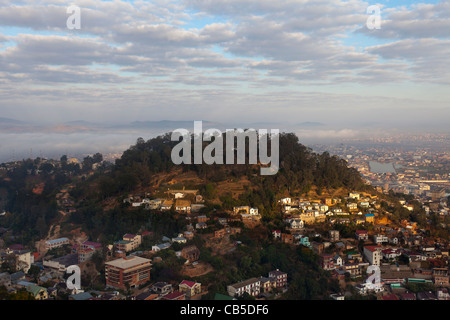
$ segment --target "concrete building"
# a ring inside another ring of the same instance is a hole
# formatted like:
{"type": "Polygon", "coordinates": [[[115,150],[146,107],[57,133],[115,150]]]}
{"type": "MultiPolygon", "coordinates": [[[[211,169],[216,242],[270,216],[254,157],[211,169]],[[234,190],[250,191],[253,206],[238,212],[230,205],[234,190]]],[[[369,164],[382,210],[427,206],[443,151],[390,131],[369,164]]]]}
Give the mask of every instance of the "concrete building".
{"type": "Polygon", "coordinates": [[[150,281],[150,276],[151,264],[149,259],[136,256],[129,256],[122,258],[105,263],[105,273],[107,286],[122,289],[127,289],[127,284],[131,289],[139,285],[150,281]]]}

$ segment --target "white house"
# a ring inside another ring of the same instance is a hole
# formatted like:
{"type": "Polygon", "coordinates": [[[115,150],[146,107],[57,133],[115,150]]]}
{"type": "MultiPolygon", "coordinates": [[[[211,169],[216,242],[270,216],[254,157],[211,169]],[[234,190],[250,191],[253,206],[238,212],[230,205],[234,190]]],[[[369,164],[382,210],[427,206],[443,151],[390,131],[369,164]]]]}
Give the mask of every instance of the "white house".
{"type": "Polygon", "coordinates": [[[304,228],[304,221],[300,219],[296,219],[295,218],[291,219],[287,219],[286,221],[290,226],[291,229],[300,229],[304,228]]]}
{"type": "Polygon", "coordinates": [[[351,192],[350,194],[349,192],[349,198],[358,200],[360,199],[360,195],[359,193],[355,193],[351,192]]]}
{"type": "Polygon", "coordinates": [[[337,266],[343,266],[343,261],[342,257],[338,256],[340,255],[335,255],[333,258],[334,261],[334,265],[337,266]]]}
{"type": "Polygon", "coordinates": [[[256,215],[260,214],[258,212],[258,208],[250,208],[249,210],[249,214],[252,215],[256,215]]]}
{"type": "Polygon", "coordinates": [[[377,244],[387,243],[389,239],[388,238],[386,235],[378,234],[373,236],[374,242],[377,244]]]}

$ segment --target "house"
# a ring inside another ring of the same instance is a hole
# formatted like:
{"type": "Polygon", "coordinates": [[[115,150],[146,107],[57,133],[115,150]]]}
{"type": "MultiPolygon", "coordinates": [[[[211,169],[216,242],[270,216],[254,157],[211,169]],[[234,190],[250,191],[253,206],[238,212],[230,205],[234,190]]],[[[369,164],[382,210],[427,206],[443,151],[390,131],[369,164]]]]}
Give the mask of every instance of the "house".
{"type": "Polygon", "coordinates": [[[123,236],[123,240],[131,242],[131,250],[134,250],[140,246],[142,242],[142,236],[140,235],[130,234],[126,234],[123,236]]]}
{"type": "Polygon", "coordinates": [[[331,242],[334,242],[339,241],[340,237],[340,234],[338,230],[329,230],[329,238],[331,242]]]}
{"type": "Polygon", "coordinates": [[[365,246],[363,250],[364,255],[370,264],[373,265],[379,266],[381,262],[381,252],[382,248],[379,246],[365,246]]]}
{"type": "Polygon", "coordinates": [[[181,236],[174,238],[171,239],[172,243],[176,243],[185,244],[187,241],[187,239],[181,236]]]}
{"type": "Polygon", "coordinates": [[[163,250],[167,249],[171,247],[171,243],[166,242],[164,243],[163,243],[152,246],[152,251],[157,252],[161,250],[163,250]]]}
{"type": "Polygon", "coordinates": [[[46,288],[39,286],[35,284],[30,284],[26,286],[26,291],[30,293],[35,299],[36,300],[44,300],[48,299],[48,293],[46,288]]]}
{"type": "Polygon", "coordinates": [[[442,287],[447,287],[450,285],[449,276],[449,272],[448,268],[433,268],[433,281],[435,285],[435,286],[442,287]]]}
{"type": "Polygon", "coordinates": [[[238,207],[233,207],[233,213],[236,214],[250,214],[250,207],[248,206],[236,206],[238,207]]]}
{"type": "Polygon", "coordinates": [[[375,219],[375,215],[373,214],[367,214],[366,213],[365,218],[366,223],[374,223],[375,219]]]}
{"type": "Polygon", "coordinates": [[[281,239],[281,231],[279,230],[273,230],[272,233],[274,239],[281,239]]]}
{"type": "Polygon", "coordinates": [[[11,262],[16,265],[15,266],[16,270],[18,270],[22,271],[26,273],[28,272],[30,268],[32,263],[34,263],[34,257],[29,250],[15,250],[10,253],[11,262]]]}
{"type": "Polygon", "coordinates": [[[355,192],[351,192],[351,194],[350,192],[348,198],[358,200],[360,199],[360,194],[355,192]]]}
{"type": "Polygon", "coordinates": [[[321,255],[324,249],[324,247],[323,243],[319,243],[319,242],[314,241],[312,242],[311,243],[311,248],[315,254],[316,253],[317,255],[321,255]]]}
{"type": "Polygon", "coordinates": [[[382,255],[382,257],[386,259],[387,260],[393,260],[400,256],[401,255],[401,251],[397,249],[393,249],[389,248],[381,251],[382,255]]]}
{"type": "Polygon", "coordinates": [[[437,299],[440,300],[450,300],[450,294],[448,289],[446,288],[438,288],[436,292],[437,299]]]}
{"type": "Polygon", "coordinates": [[[380,234],[378,234],[373,236],[374,242],[377,244],[387,243],[388,241],[388,237],[386,235],[380,234]]]}
{"type": "Polygon", "coordinates": [[[154,284],[153,284],[150,290],[155,293],[162,296],[170,293],[174,291],[173,290],[172,285],[166,282],[158,282],[154,284]]]}
{"type": "Polygon", "coordinates": [[[287,287],[287,273],[283,272],[278,269],[271,271],[268,274],[268,276],[270,280],[273,284],[272,286],[275,288],[283,288],[287,287]]]}
{"type": "Polygon", "coordinates": [[[364,230],[356,230],[355,235],[355,236],[358,241],[361,240],[368,240],[368,231],[364,230]]]}
{"type": "Polygon", "coordinates": [[[96,251],[101,251],[102,249],[102,244],[100,243],[93,242],[89,241],[85,241],[79,246],[77,248],[76,252],[78,256],[78,263],[81,263],[86,261],[89,260],[96,251]]]}
{"type": "Polygon", "coordinates": [[[334,264],[335,266],[339,267],[343,265],[343,260],[341,256],[336,254],[336,255],[333,256],[334,264]]]}
{"type": "Polygon", "coordinates": [[[286,219],[285,222],[288,223],[290,228],[293,229],[303,229],[304,227],[304,223],[302,219],[294,218],[290,218],[292,219],[286,219]]]}
{"type": "Polygon", "coordinates": [[[200,283],[191,281],[183,280],[179,285],[179,290],[180,292],[185,293],[187,298],[191,298],[191,297],[201,293],[202,292],[201,285],[200,283]]]}
{"type": "Polygon", "coordinates": [[[244,295],[242,294],[246,293],[252,296],[258,296],[260,293],[260,280],[256,278],[251,278],[244,281],[233,284],[228,286],[227,289],[228,294],[232,297],[239,296],[237,297],[244,295]]]}
{"type": "Polygon", "coordinates": [[[346,205],[349,211],[354,211],[358,209],[358,207],[357,203],[347,203],[347,205],[346,205]]]}
{"type": "Polygon", "coordinates": [[[331,270],[335,269],[334,260],[332,255],[327,254],[324,254],[320,255],[320,261],[322,269],[327,270],[331,270]]]}
{"type": "Polygon", "coordinates": [[[188,200],[177,199],[176,201],[175,199],[175,211],[183,213],[190,213],[191,211],[191,202],[188,200]]]}
{"type": "Polygon", "coordinates": [[[260,282],[260,288],[262,292],[266,293],[271,291],[272,289],[272,285],[271,280],[267,277],[261,277],[259,278],[260,282]]]}
{"type": "Polygon", "coordinates": [[[172,200],[164,200],[161,205],[160,208],[161,211],[166,211],[171,210],[173,205],[174,205],[174,201],[172,200]]]}
{"type": "Polygon", "coordinates": [[[347,263],[343,265],[341,269],[346,273],[348,273],[352,276],[350,277],[357,277],[361,275],[361,268],[359,264],[357,263],[347,263]]]}

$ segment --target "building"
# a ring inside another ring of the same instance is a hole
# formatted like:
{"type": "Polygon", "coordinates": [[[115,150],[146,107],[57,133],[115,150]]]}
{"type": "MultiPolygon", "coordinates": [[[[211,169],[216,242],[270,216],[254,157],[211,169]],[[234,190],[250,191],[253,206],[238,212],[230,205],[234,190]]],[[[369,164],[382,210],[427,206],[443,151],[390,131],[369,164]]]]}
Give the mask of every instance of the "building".
{"type": "Polygon", "coordinates": [[[125,234],[123,237],[123,240],[132,242],[131,243],[131,250],[135,250],[136,249],[141,245],[142,241],[142,236],[140,235],[129,234],[125,234]]]}
{"type": "Polygon", "coordinates": [[[202,292],[201,288],[201,284],[197,282],[190,281],[184,280],[179,285],[179,291],[185,294],[187,298],[190,298],[202,292]]]}
{"type": "Polygon", "coordinates": [[[175,211],[185,213],[190,213],[191,211],[191,202],[188,200],[177,199],[176,201],[175,199],[175,211]]]}
{"type": "Polygon", "coordinates": [[[373,236],[374,242],[377,244],[387,243],[389,240],[387,236],[382,234],[378,234],[373,236]]]}
{"type": "Polygon", "coordinates": [[[34,263],[34,257],[29,250],[17,250],[12,252],[12,256],[14,257],[16,270],[20,270],[26,273],[28,272],[30,268],[32,263],[34,263]]]}
{"type": "Polygon", "coordinates": [[[33,284],[31,284],[26,286],[26,291],[30,293],[35,299],[36,300],[44,300],[48,299],[48,293],[46,288],[33,284]]]}
{"type": "Polygon", "coordinates": [[[314,241],[312,242],[311,243],[311,247],[314,253],[318,254],[316,255],[321,255],[324,249],[324,247],[323,243],[319,243],[319,242],[314,241]]]}
{"type": "Polygon", "coordinates": [[[261,284],[259,279],[255,278],[250,278],[250,279],[237,283],[228,286],[227,288],[228,294],[232,297],[239,296],[237,297],[244,295],[242,294],[246,293],[252,296],[256,296],[260,294],[260,286],[261,284]]]}
{"type": "Polygon", "coordinates": [[[381,249],[383,249],[379,246],[365,246],[363,251],[364,255],[370,264],[373,265],[380,266],[381,258],[382,258],[381,249]]]}
{"type": "Polygon", "coordinates": [[[128,256],[123,258],[122,258],[105,263],[105,274],[107,287],[108,286],[121,289],[127,289],[127,285],[132,288],[144,283],[150,281],[150,276],[151,264],[149,259],[136,256],[128,256]]]}
{"type": "Polygon", "coordinates": [[[152,285],[154,286],[151,287],[151,291],[157,294],[162,296],[173,292],[173,290],[172,285],[166,282],[158,282],[152,285]]]}
{"type": "Polygon", "coordinates": [[[287,273],[281,271],[277,269],[269,272],[268,277],[273,284],[272,286],[275,288],[283,288],[287,287],[287,273]]]}
{"type": "Polygon", "coordinates": [[[331,242],[335,242],[340,240],[340,235],[338,230],[329,230],[329,238],[331,242]]]}
{"type": "Polygon", "coordinates": [[[373,214],[367,214],[366,213],[365,218],[366,223],[374,223],[375,219],[375,215],[373,214]]]}
{"type": "Polygon", "coordinates": [[[96,251],[101,251],[102,249],[102,245],[103,244],[89,241],[84,241],[77,249],[78,259],[78,263],[81,263],[86,261],[89,260],[96,251]]]}
{"type": "Polygon", "coordinates": [[[68,267],[73,265],[77,265],[78,263],[78,256],[75,252],[75,254],[71,254],[56,258],[48,260],[43,260],[43,266],[57,271],[61,273],[65,273],[66,272],[68,267]]]}
{"type": "Polygon", "coordinates": [[[355,235],[355,236],[358,241],[360,240],[364,240],[362,241],[368,240],[368,231],[364,230],[356,230],[355,235]]]}
{"type": "Polygon", "coordinates": [[[327,270],[334,270],[335,268],[334,260],[332,255],[327,254],[324,254],[320,255],[320,262],[322,269],[327,270]]]}
{"type": "Polygon", "coordinates": [[[56,248],[69,244],[70,242],[68,238],[57,238],[59,239],[50,240],[46,241],[45,244],[46,249],[50,250],[56,248]]]}

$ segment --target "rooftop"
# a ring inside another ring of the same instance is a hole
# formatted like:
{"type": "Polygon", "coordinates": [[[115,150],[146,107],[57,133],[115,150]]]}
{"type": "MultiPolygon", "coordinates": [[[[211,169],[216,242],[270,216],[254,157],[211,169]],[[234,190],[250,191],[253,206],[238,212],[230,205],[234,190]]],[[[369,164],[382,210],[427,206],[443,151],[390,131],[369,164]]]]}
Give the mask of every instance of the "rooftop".
{"type": "Polygon", "coordinates": [[[126,269],[131,268],[138,265],[146,263],[150,263],[151,260],[136,256],[129,256],[127,257],[118,259],[108,262],[104,263],[107,265],[115,267],[122,269],[126,269]]]}

